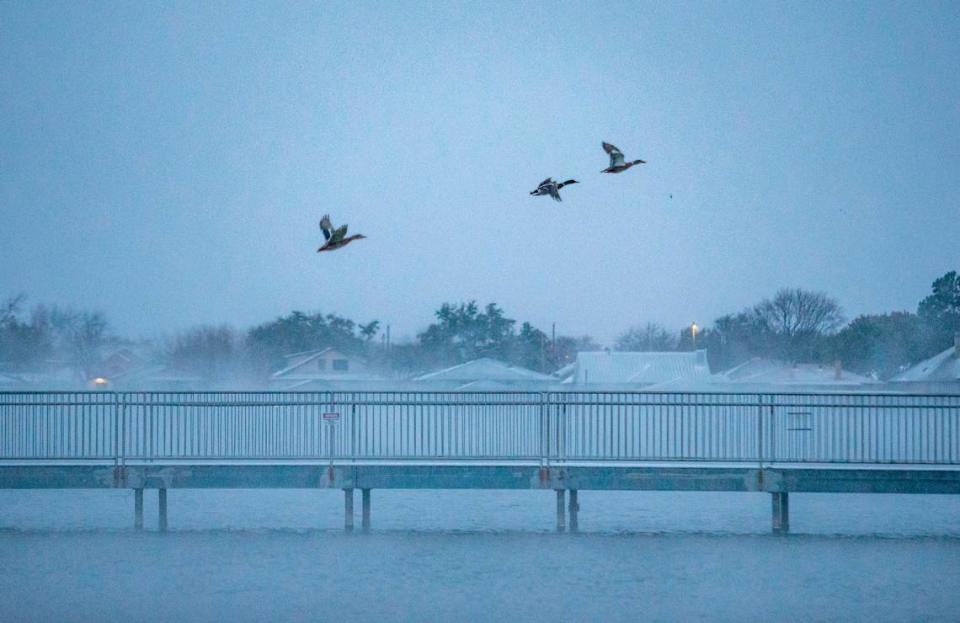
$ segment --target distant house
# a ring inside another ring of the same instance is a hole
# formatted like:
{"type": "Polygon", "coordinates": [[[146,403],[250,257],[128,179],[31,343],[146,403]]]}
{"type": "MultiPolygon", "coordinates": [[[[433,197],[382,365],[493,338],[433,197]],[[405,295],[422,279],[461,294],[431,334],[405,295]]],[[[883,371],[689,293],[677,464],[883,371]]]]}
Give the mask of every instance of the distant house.
{"type": "Polygon", "coordinates": [[[122,347],[107,354],[93,370],[92,377],[85,381],[89,389],[109,390],[184,391],[203,389],[203,380],[197,375],[163,365],[151,363],[147,354],[127,347],[122,347]]]}
{"type": "Polygon", "coordinates": [[[430,385],[432,389],[517,389],[538,388],[557,383],[554,377],[495,359],[484,357],[416,377],[412,381],[418,384],[430,385]]]}
{"type": "Polygon", "coordinates": [[[107,388],[125,390],[183,391],[210,389],[200,376],[185,371],[162,365],[147,365],[117,377],[105,377],[108,381],[107,388]]]}
{"type": "Polygon", "coordinates": [[[296,353],[286,356],[286,365],[271,376],[270,381],[272,385],[280,389],[291,390],[301,390],[319,388],[338,388],[345,384],[349,385],[364,382],[383,381],[382,377],[369,369],[365,360],[361,358],[345,354],[331,347],[321,349],[296,353]]]}
{"type": "Polygon", "coordinates": [[[557,371],[556,375],[566,384],[588,385],[629,386],[634,388],[669,389],[691,388],[709,383],[714,379],[708,364],[705,350],[686,352],[614,352],[608,351],[579,352],[573,363],[557,371]]]}
{"type": "Polygon", "coordinates": [[[33,391],[66,390],[83,389],[84,385],[78,381],[76,373],[72,368],[56,361],[45,362],[40,369],[11,372],[6,372],[5,376],[15,379],[19,389],[28,389],[33,391]]]}
{"type": "Polygon", "coordinates": [[[128,348],[120,348],[106,355],[96,367],[92,378],[87,379],[87,384],[94,389],[113,389],[118,385],[124,385],[128,381],[138,377],[148,368],[146,359],[128,348]]]}
{"type": "Polygon", "coordinates": [[[719,375],[723,381],[732,386],[725,390],[762,391],[850,391],[860,389],[878,390],[879,381],[875,379],[844,370],[839,362],[832,365],[805,363],[794,363],[757,357],[749,360],[719,375]]]}
{"type": "Polygon", "coordinates": [[[954,346],[915,365],[891,379],[891,388],[898,390],[917,392],[942,393],[960,393],[960,333],[954,338],[954,346]]]}

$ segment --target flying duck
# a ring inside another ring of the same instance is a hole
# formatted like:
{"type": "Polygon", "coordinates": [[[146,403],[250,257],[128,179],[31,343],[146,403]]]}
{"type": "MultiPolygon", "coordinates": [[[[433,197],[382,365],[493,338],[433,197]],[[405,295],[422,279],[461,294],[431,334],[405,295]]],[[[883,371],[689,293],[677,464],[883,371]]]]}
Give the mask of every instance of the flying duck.
{"type": "Polygon", "coordinates": [[[336,250],[345,246],[354,240],[366,238],[366,236],[359,234],[350,236],[346,236],[348,226],[344,225],[334,230],[330,220],[329,215],[324,215],[319,224],[325,239],[324,244],[319,247],[317,252],[330,251],[336,250]]]}
{"type": "Polygon", "coordinates": [[[602,146],[604,150],[610,157],[610,167],[600,172],[605,173],[618,173],[624,171],[637,164],[645,164],[644,160],[635,160],[631,162],[625,162],[623,153],[615,146],[603,141],[602,146]]]}
{"type": "Polygon", "coordinates": [[[548,195],[557,201],[562,201],[558,191],[565,186],[572,184],[580,183],[572,179],[560,183],[553,181],[552,178],[548,178],[539,184],[536,190],[530,192],[529,194],[533,196],[539,196],[548,195]]]}

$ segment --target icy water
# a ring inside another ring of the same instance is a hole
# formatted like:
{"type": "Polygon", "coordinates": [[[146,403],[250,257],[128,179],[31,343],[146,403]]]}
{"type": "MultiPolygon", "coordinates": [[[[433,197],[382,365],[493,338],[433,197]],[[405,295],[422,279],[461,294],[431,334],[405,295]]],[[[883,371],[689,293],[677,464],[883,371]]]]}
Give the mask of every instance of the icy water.
{"type": "Polygon", "coordinates": [[[791,495],[792,536],[781,538],[769,536],[770,500],[766,494],[581,492],[581,535],[555,535],[553,492],[373,491],[373,533],[342,533],[342,494],[338,491],[172,491],[169,495],[170,534],[156,534],[156,494],[146,493],[146,533],[131,530],[133,498],[127,491],[0,491],[0,621],[683,621],[698,620],[741,621],[957,621],[960,617],[960,499],[953,496],[842,495],[791,495]]]}

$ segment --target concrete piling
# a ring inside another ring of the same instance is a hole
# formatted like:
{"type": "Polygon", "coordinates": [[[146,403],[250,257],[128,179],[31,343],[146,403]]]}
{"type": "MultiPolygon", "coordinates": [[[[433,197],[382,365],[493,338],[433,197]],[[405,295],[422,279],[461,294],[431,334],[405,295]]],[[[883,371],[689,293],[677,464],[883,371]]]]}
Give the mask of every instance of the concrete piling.
{"type": "Polygon", "coordinates": [[[136,530],[143,530],[143,488],[134,488],[135,500],[135,519],[134,526],[136,530]]]}
{"type": "Polygon", "coordinates": [[[556,489],[557,509],[557,521],[556,530],[559,532],[564,532],[566,528],[565,505],[565,495],[566,491],[562,489],[556,489]]]}
{"type": "Polygon", "coordinates": [[[572,488],[569,492],[569,501],[568,505],[569,513],[569,530],[574,533],[578,531],[578,513],[579,509],[578,496],[578,490],[572,488]]]}
{"type": "Polygon", "coordinates": [[[159,530],[163,532],[167,531],[168,527],[167,488],[159,488],[158,493],[159,521],[159,530]]]}
{"type": "Polygon", "coordinates": [[[368,488],[361,489],[362,495],[362,530],[365,532],[369,532],[371,525],[371,490],[368,488]]]}
{"type": "Polygon", "coordinates": [[[789,494],[786,492],[774,492],[772,495],[772,530],[774,534],[785,535],[789,533],[789,494]]]}
{"type": "Polygon", "coordinates": [[[352,532],[354,527],[354,492],[353,488],[344,488],[344,498],[345,504],[344,509],[345,513],[344,520],[344,527],[346,532],[352,532]]]}

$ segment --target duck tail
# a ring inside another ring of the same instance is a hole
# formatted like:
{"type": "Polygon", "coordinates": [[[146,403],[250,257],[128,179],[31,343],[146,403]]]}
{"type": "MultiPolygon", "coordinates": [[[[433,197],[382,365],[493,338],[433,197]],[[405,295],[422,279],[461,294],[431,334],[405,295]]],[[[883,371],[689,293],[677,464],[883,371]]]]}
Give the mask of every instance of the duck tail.
{"type": "Polygon", "coordinates": [[[647,161],[639,160],[640,159],[633,161],[633,164],[645,164],[646,162],[647,161]]]}

